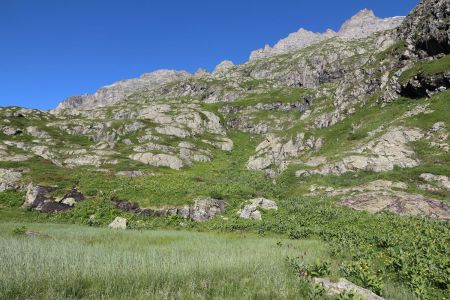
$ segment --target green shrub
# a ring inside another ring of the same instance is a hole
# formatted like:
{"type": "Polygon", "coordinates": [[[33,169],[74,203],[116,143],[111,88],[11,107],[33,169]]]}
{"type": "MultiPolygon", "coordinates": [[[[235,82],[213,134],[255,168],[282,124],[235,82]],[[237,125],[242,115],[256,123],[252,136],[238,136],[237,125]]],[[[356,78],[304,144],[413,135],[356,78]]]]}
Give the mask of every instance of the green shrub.
{"type": "Polygon", "coordinates": [[[13,233],[13,234],[18,235],[25,235],[25,234],[27,230],[28,229],[24,226],[22,226],[14,228],[13,233]]]}

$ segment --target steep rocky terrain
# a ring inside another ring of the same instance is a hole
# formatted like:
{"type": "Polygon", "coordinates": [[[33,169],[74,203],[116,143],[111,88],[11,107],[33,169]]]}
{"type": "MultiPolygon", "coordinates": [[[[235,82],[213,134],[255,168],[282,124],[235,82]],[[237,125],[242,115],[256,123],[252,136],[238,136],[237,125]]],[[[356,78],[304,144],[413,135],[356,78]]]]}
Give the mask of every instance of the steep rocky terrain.
{"type": "Polygon", "coordinates": [[[274,203],[292,197],[332,199],[334,206],[377,213],[388,212],[398,215],[422,216],[442,220],[450,220],[450,91],[450,3],[446,0],[424,0],[406,17],[379,19],[369,10],[361,11],[344,24],[339,32],[315,33],[301,29],[276,44],[253,52],[248,63],[237,65],[225,60],[211,73],[201,70],[194,74],[180,71],[162,70],[105,86],[92,95],[70,97],[50,112],[13,107],[0,107],[0,192],[20,194],[26,207],[46,212],[69,211],[84,202],[107,198],[120,210],[148,217],[174,216],[203,221],[225,213],[221,221],[239,217],[261,220],[266,214],[282,213],[287,207],[274,203]]]}

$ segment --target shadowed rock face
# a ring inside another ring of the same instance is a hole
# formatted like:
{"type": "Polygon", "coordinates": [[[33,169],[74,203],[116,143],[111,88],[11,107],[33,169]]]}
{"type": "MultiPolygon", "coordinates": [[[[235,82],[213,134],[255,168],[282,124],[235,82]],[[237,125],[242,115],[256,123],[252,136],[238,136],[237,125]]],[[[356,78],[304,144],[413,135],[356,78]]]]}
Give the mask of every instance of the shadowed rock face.
{"type": "Polygon", "coordinates": [[[398,34],[400,38],[405,40],[419,51],[432,56],[441,53],[450,54],[450,24],[449,20],[450,16],[450,1],[446,0],[423,0],[406,18],[403,23],[398,29],[398,34]]]}
{"type": "Polygon", "coordinates": [[[403,97],[404,96],[411,98],[418,98],[429,97],[433,93],[450,88],[450,72],[442,74],[438,74],[431,76],[426,76],[419,74],[401,86],[400,93],[403,97]]]}
{"type": "Polygon", "coordinates": [[[85,200],[85,196],[77,190],[75,188],[65,194],[64,196],[57,199],[51,194],[57,191],[57,187],[44,186],[36,185],[29,184],[27,192],[26,199],[22,207],[25,208],[31,208],[38,211],[46,213],[50,213],[68,210],[68,209],[72,208],[75,203],[80,202],[85,200]]]}

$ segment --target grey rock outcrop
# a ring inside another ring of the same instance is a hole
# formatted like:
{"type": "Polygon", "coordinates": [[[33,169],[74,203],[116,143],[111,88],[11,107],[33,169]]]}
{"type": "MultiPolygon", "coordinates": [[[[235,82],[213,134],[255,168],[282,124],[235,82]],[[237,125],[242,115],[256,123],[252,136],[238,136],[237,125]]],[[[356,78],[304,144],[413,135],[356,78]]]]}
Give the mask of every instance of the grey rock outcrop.
{"type": "Polygon", "coordinates": [[[406,190],[408,187],[408,185],[402,182],[394,182],[386,180],[377,180],[365,184],[348,188],[335,188],[331,187],[314,185],[310,186],[308,196],[334,196],[347,194],[351,194],[353,195],[359,193],[372,191],[387,191],[406,190]]]}
{"type": "Polygon", "coordinates": [[[450,191],[450,180],[447,176],[443,175],[436,175],[429,173],[424,173],[420,175],[420,179],[421,179],[428,183],[418,186],[423,189],[434,192],[441,190],[443,190],[450,191]]]}
{"type": "Polygon", "coordinates": [[[224,213],[225,209],[225,201],[211,198],[200,198],[194,200],[194,204],[190,207],[190,218],[195,221],[205,221],[210,219],[216,216],[224,213]]]}
{"type": "Polygon", "coordinates": [[[350,155],[345,156],[343,159],[336,163],[327,164],[320,168],[307,171],[300,171],[295,174],[299,177],[317,174],[325,175],[330,174],[340,175],[347,172],[366,171],[380,172],[393,170],[396,166],[402,168],[410,168],[419,165],[419,161],[415,158],[415,154],[413,150],[409,148],[408,144],[421,139],[425,136],[419,129],[396,127],[390,130],[380,137],[371,141],[352,151],[350,155]]]}
{"type": "Polygon", "coordinates": [[[272,47],[266,45],[263,49],[259,49],[252,52],[250,56],[250,61],[260,59],[266,58],[272,56],[286,53],[302,49],[314,44],[318,43],[326,39],[336,36],[336,32],[329,30],[324,33],[315,33],[301,28],[298,32],[292,33],[286,38],[281,40],[276,44],[272,47]]]}
{"type": "Polygon", "coordinates": [[[258,198],[250,200],[249,199],[250,204],[244,206],[244,208],[238,211],[237,214],[242,218],[246,219],[250,219],[261,220],[262,218],[261,214],[260,209],[269,210],[275,210],[279,209],[275,201],[264,198],[258,198]]]}
{"type": "Polygon", "coordinates": [[[383,191],[377,191],[375,192],[368,192],[350,196],[343,197],[339,203],[341,205],[358,210],[368,211],[370,213],[376,213],[385,211],[399,215],[424,216],[445,220],[450,219],[450,204],[438,200],[427,198],[421,195],[408,193],[399,191],[395,192],[383,191]]]}
{"type": "Polygon", "coordinates": [[[21,186],[22,172],[18,170],[10,169],[0,169],[0,192],[3,192],[7,190],[12,190],[19,189],[21,186]]]}
{"type": "Polygon", "coordinates": [[[344,292],[357,294],[359,296],[364,300],[384,300],[384,298],[377,295],[371,291],[367,289],[360,287],[345,279],[341,277],[336,283],[327,278],[314,278],[312,280],[315,284],[323,286],[327,291],[330,295],[336,296],[344,292]]]}
{"type": "Polygon", "coordinates": [[[140,208],[137,203],[133,203],[123,200],[117,200],[113,201],[114,205],[121,210],[134,213],[143,216],[163,217],[172,216],[179,216],[185,219],[190,219],[199,222],[206,221],[224,213],[226,204],[223,200],[211,198],[197,198],[192,205],[187,205],[180,207],[158,208],[140,208]]]}
{"type": "Polygon", "coordinates": [[[15,127],[4,125],[2,126],[0,126],[0,133],[2,133],[9,136],[12,136],[20,134],[23,132],[21,129],[15,127]]]}
{"type": "Polygon", "coordinates": [[[276,167],[276,172],[284,171],[289,164],[291,159],[293,159],[305,151],[321,149],[321,139],[317,139],[313,137],[306,139],[304,133],[299,133],[296,137],[285,142],[280,138],[274,135],[268,135],[265,140],[258,145],[255,151],[256,152],[254,156],[250,157],[247,163],[247,168],[250,170],[267,170],[272,167],[276,167]]]}
{"type": "Polygon", "coordinates": [[[215,68],[212,74],[215,76],[222,76],[227,73],[230,69],[234,67],[234,63],[232,61],[226,60],[224,61],[223,61],[215,67],[215,68]]]}

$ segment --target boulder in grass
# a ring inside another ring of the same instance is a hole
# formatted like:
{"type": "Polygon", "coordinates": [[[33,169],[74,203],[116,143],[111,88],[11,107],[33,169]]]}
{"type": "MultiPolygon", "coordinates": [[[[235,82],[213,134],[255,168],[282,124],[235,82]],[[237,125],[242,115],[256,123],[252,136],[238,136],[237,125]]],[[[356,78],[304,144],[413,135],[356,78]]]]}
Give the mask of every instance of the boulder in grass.
{"type": "Polygon", "coordinates": [[[343,278],[339,279],[337,282],[333,282],[329,279],[325,278],[313,278],[313,282],[318,285],[322,286],[327,290],[329,294],[334,295],[338,295],[345,292],[350,293],[356,294],[362,298],[360,299],[367,300],[384,300],[384,298],[378,295],[367,289],[358,286],[347,280],[343,278]]]}
{"type": "Polygon", "coordinates": [[[116,217],[108,226],[109,228],[114,229],[118,229],[125,230],[127,227],[127,223],[128,223],[127,219],[120,217],[116,217]]]}
{"type": "Polygon", "coordinates": [[[258,198],[250,200],[251,203],[245,206],[242,210],[238,211],[238,215],[242,218],[247,219],[252,219],[261,220],[262,218],[261,213],[259,209],[270,210],[275,210],[279,209],[275,201],[264,198],[258,198]]]}

